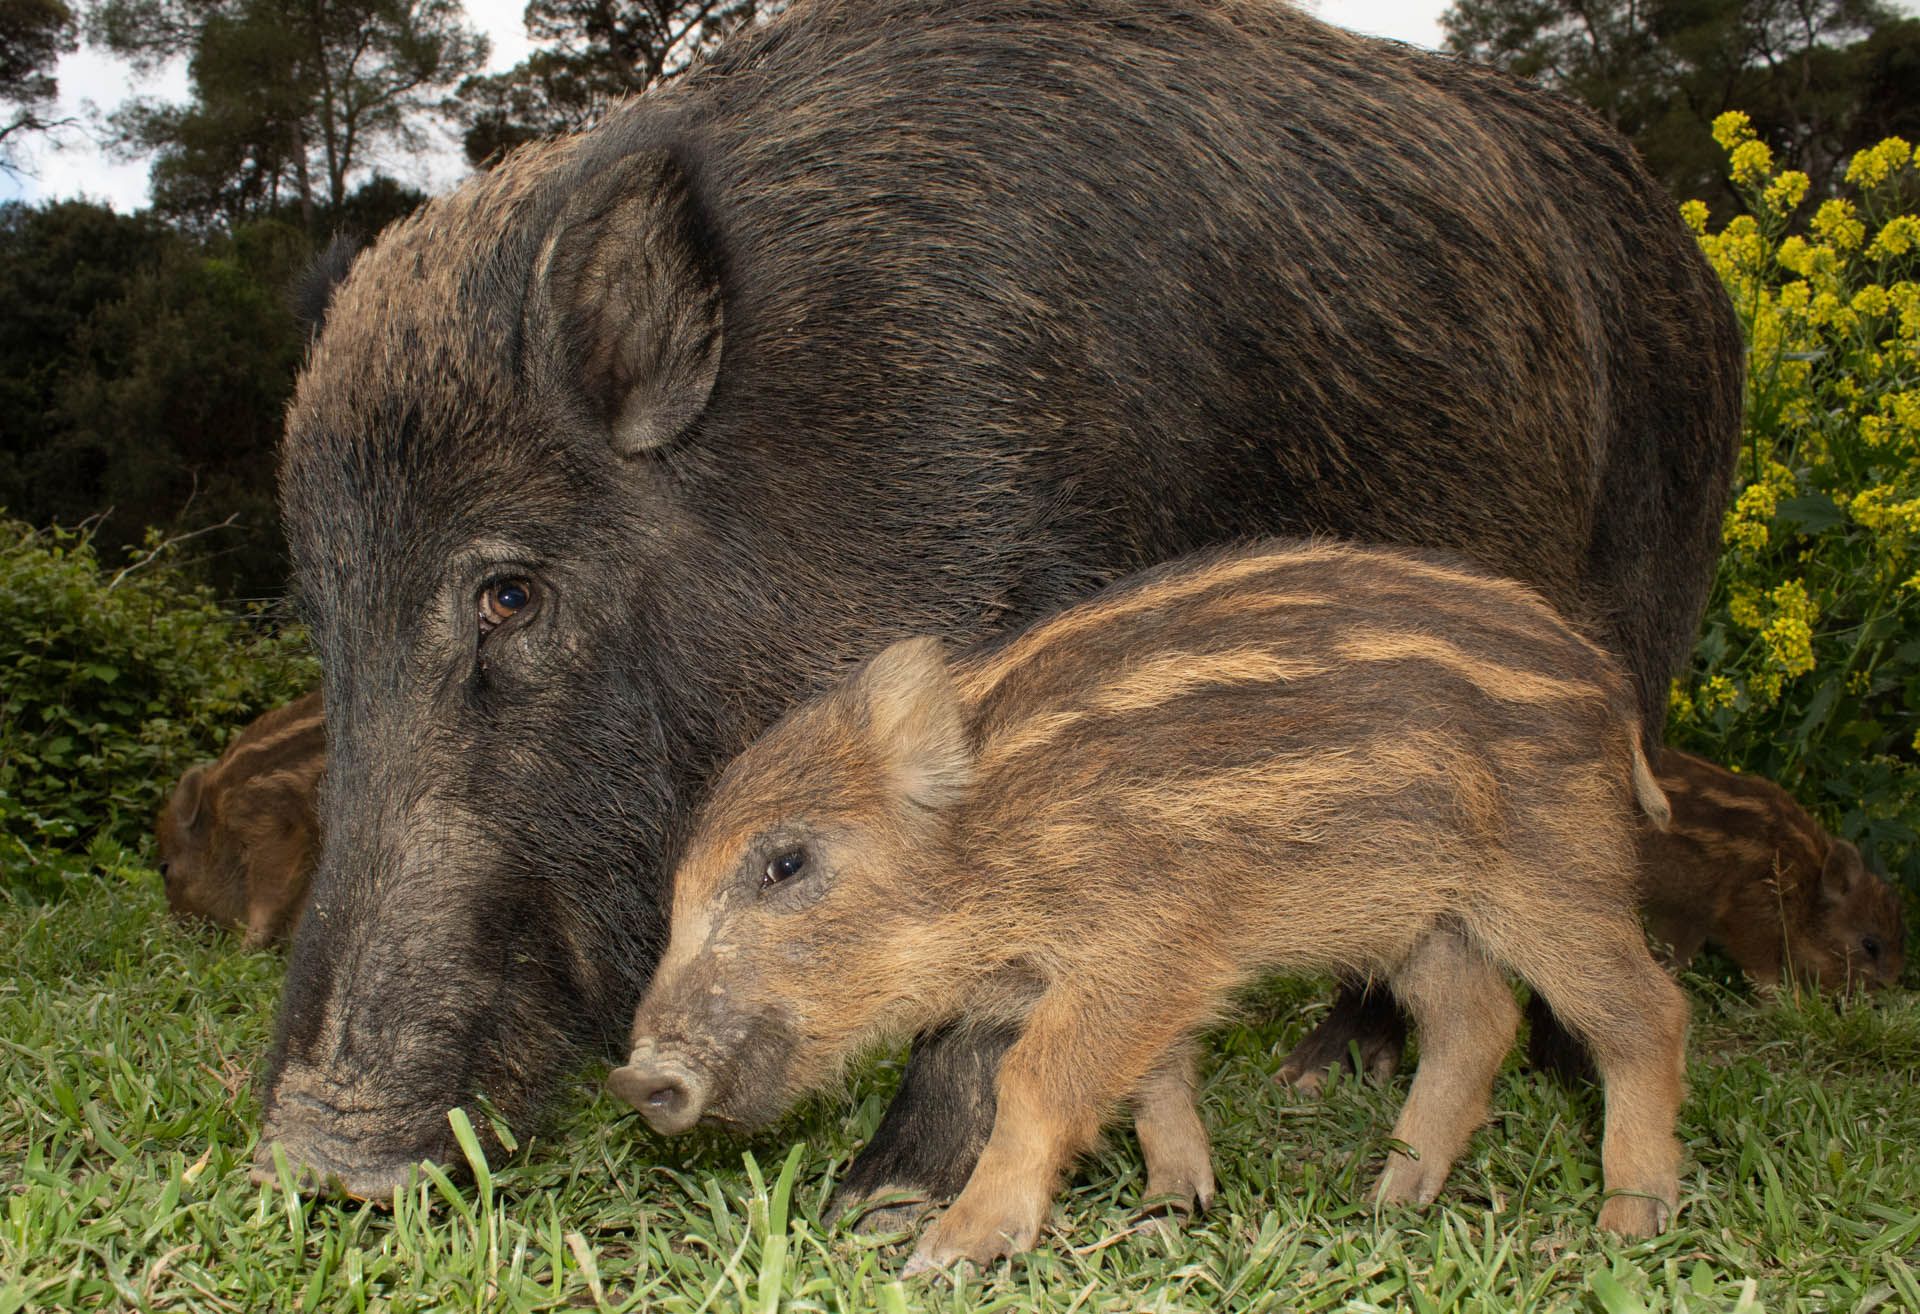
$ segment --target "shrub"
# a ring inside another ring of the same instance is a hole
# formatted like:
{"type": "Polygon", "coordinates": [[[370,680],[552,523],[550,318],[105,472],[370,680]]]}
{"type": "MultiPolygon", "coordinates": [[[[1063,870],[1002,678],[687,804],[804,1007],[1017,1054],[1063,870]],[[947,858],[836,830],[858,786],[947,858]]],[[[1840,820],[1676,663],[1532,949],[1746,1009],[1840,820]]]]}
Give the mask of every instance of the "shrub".
{"type": "Polygon", "coordinates": [[[1743,114],[1728,113],[1713,125],[1747,210],[1711,233],[1705,205],[1692,201],[1682,208],[1731,294],[1749,341],[1746,426],[1735,501],[1723,524],[1725,549],[1694,663],[1671,691],[1671,741],[1782,782],[1914,892],[1920,892],[1920,622],[1920,211],[1920,178],[1911,146],[1896,137],[1855,155],[1846,177],[1855,195],[1807,205],[1807,176],[1777,170],[1743,114]]]}
{"type": "Polygon", "coordinates": [[[73,866],[59,856],[140,843],[173,780],[191,763],[216,752],[226,737],[254,716],[311,688],[318,675],[299,632],[267,628],[259,615],[235,618],[218,608],[209,589],[187,581],[170,560],[174,547],[152,534],[118,571],[98,562],[89,533],[0,521],[0,880],[48,893],[73,866]]]}

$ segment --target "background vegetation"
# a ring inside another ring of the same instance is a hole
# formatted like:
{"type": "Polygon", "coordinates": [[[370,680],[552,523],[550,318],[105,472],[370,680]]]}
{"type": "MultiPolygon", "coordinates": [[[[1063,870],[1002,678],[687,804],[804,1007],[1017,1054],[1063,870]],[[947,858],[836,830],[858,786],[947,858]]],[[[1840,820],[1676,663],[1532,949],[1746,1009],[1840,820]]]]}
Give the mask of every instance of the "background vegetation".
{"type": "Polygon", "coordinates": [[[1732,296],[1750,342],[1746,425],[1736,501],[1724,527],[1725,550],[1692,669],[1673,689],[1671,713],[1674,742],[1781,782],[1907,887],[1920,889],[1920,492],[1920,173],[1908,142],[1892,137],[1854,154],[1846,168],[1848,196],[1820,198],[1800,170],[1779,169],[1745,114],[1729,111],[1713,125],[1745,209],[1716,224],[1699,201],[1682,207],[1732,296]]]}

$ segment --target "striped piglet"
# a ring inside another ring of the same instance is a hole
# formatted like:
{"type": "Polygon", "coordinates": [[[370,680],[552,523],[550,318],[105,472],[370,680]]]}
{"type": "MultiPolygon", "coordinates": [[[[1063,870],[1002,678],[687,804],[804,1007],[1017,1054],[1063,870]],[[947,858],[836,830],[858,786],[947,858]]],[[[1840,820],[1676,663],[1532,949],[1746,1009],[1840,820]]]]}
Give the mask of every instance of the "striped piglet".
{"type": "Polygon", "coordinates": [[[1636,811],[1663,824],[1667,806],[1640,750],[1637,702],[1614,663],[1525,587],[1416,553],[1287,541],[1202,557],[1138,576],[995,645],[949,657],[929,638],[894,643],[845,684],[791,713],[729,766],[705,805],[676,873],[670,945],[636,1014],[630,1059],[611,1084],[660,1131],[768,1121],[874,1043],[956,1020],[1016,1026],[1020,1035],[1001,1063],[994,1130],[963,1192],[923,1236],[908,1271],[991,1258],[1033,1246],[1063,1173],[1116,1107],[1131,1105],[1154,1196],[1202,1206],[1214,1190],[1207,1134],[1194,1106],[1194,1039],[1246,984],[1273,973],[1353,972],[1386,978],[1421,1030],[1422,1060],[1374,1196],[1382,1203],[1431,1202],[1478,1124],[1518,1019],[1503,969],[1526,981],[1593,1050],[1606,1088],[1603,1228],[1635,1236],[1659,1231],[1676,1205],[1687,1002],[1649,955],[1637,914],[1636,811]]]}

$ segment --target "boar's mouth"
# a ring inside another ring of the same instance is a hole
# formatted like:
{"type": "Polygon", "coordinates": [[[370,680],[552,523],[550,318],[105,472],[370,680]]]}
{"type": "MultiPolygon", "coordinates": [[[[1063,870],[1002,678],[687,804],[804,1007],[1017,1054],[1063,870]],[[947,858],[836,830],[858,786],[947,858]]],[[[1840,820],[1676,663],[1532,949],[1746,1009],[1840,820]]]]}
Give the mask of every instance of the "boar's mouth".
{"type": "Polygon", "coordinates": [[[304,1194],[324,1194],[362,1200],[385,1200],[412,1183],[421,1160],[459,1163],[450,1129],[444,1134],[421,1134],[421,1110],[410,1108],[373,1109],[336,1104],[303,1073],[292,1072],[271,1097],[262,1133],[254,1154],[252,1180],[263,1185],[280,1181],[274,1151],[277,1145],[293,1175],[294,1188],[304,1194]]]}

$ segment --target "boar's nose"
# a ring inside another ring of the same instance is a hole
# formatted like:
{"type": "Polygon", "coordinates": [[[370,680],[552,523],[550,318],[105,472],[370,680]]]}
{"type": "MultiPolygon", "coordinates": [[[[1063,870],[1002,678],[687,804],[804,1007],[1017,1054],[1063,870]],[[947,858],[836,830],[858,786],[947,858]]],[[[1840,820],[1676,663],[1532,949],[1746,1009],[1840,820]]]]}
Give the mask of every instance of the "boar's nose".
{"type": "Polygon", "coordinates": [[[656,1061],[625,1066],[609,1074],[608,1084],[611,1091],[641,1113],[652,1128],[663,1135],[676,1135],[691,1129],[701,1117],[707,1098],[706,1085],[699,1077],[677,1064],[656,1061]]]}

